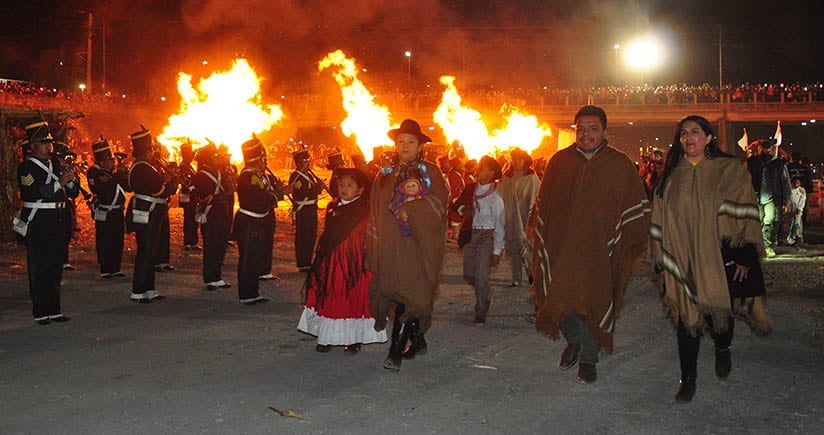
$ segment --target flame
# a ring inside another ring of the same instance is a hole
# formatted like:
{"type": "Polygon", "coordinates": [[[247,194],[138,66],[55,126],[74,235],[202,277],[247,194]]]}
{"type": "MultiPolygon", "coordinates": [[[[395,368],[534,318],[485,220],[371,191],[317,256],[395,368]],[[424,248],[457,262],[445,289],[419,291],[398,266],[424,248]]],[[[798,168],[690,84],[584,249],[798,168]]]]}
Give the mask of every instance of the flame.
{"type": "Polygon", "coordinates": [[[207,78],[201,79],[196,88],[192,86],[192,76],[183,72],[178,73],[177,87],[181,98],[179,112],[170,116],[161,134],[157,137],[158,141],[166,146],[172,156],[178,156],[180,145],[190,140],[195,148],[204,145],[210,140],[218,144],[225,144],[228,148],[234,163],[242,163],[243,159],[242,155],[241,144],[251,138],[252,133],[258,134],[268,130],[283,117],[283,110],[277,105],[261,105],[260,79],[251,67],[246,59],[235,59],[230,70],[214,72],[207,78]]]}
{"type": "Polygon", "coordinates": [[[454,84],[455,76],[442,76],[439,81],[446,87],[443,93],[441,102],[433,114],[433,121],[440,126],[446,138],[449,143],[459,142],[464,148],[469,158],[478,159],[484,155],[493,154],[518,147],[528,152],[532,152],[539,147],[545,137],[551,136],[551,129],[545,124],[540,124],[535,116],[521,111],[510,105],[503,105],[499,112],[503,119],[502,128],[496,129],[490,134],[488,128],[481,115],[477,110],[464,106],[461,98],[454,84]]]}
{"type": "Polygon", "coordinates": [[[387,136],[386,132],[392,128],[391,115],[386,107],[374,103],[374,97],[358,77],[357,67],[354,60],[347,57],[340,49],[329,54],[318,63],[318,72],[333,66],[337,68],[332,73],[340,88],[343,108],[347,112],[347,116],[341,124],[341,130],[346,137],[354,138],[364,156],[371,156],[373,148],[383,146],[392,145],[392,141],[387,136]]]}

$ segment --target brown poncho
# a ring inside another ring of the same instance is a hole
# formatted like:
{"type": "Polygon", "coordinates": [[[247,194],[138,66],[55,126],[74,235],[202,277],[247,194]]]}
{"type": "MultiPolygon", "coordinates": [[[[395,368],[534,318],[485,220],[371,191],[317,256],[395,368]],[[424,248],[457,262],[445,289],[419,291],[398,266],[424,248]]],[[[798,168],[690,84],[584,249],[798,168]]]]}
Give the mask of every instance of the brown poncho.
{"type": "Polygon", "coordinates": [[[424,162],[431,180],[429,195],[406,203],[401,207],[407,212],[412,235],[404,238],[395,217],[389,208],[396,184],[398,171],[387,174],[379,174],[372,188],[370,200],[370,212],[366,256],[367,268],[375,274],[370,286],[370,308],[375,320],[375,330],[385,329],[388,313],[395,303],[403,303],[406,310],[401,320],[408,318],[419,318],[422,333],[430,327],[435,295],[438,287],[445,250],[445,238],[446,224],[445,209],[448,193],[440,168],[428,162],[424,162]]]}
{"type": "MultiPolygon", "coordinates": [[[[735,249],[752,243],[760,257],[763,252],[761,229],[758,208],[749,173],[736,158],[705,158],[694,165],[686,159],[681,160],[667,180],[662,199],[656,194],[653,200],[650,255],[653,261],[664,273],[662,296],[665,307],[676,323],[680,319],[692,334],[707,330],[705,315],[711,315],[715,328],[723,330],[733,309],[722,252],[723,244],[735,249]]],[[[735,308],[747,321],[756,333],[766,333],[772,327],[764,305],[762,281],[759,290],[743,296],[735,308]]],[[[761,274],[760,268],[751,268],[750,275],[761,274]]],[[[758,280],[760,276],[752,276],[750,280],[758,280]]]]}
{"type": "Polygon", "coordinates": [[[534,243],[532,261],[533,284],[531,290],[537,306],[536,328],[553,337],[560,336],[560,323],[565,316],[580,315],[586,316],[592,334],[607,351],[612,351],[615,320],[622,306],[625,290],[633,263],[644,254],[648,240],[649,204],[635,167],[626,155],[606,145],[588,161],[574,145],[557,153],[550,161],[540,187],[534,220],[534,243]]]}

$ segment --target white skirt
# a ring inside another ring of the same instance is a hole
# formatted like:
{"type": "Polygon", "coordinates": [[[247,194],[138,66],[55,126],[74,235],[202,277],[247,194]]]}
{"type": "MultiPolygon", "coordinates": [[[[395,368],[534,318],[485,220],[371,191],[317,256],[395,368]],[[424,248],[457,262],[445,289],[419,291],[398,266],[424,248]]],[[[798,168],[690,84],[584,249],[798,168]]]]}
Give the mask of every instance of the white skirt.
{"type": "Polygon", "coordinates": [[[332,319],[321,316],[312,308],[307,307],[303,311],[298,326],[298,330],[318,337],[318,345],[350,345],[358,343],[383,343],[387,341],[386,330],[375,331],[374,326],[375,322],[373,318],[332,319]]]}

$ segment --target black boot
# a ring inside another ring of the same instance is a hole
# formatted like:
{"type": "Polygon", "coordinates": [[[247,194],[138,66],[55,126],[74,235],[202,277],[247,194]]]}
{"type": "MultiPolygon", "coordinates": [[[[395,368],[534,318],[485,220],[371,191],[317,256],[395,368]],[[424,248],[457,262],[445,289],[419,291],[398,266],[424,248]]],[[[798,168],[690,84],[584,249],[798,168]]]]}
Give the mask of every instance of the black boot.
{"type": "Polygon", "coordinates": [[[718,378],[722,380],[726,379],[729,375],[731,371],[731,361],[730,346],[725,349],[715,349],[715,372],[718,378]]]}
{"type": "Polygon", "coordinates": [[[396,306],[391,337],[391,341],[389,353],[383,364],[385,369],[395,372],[399,372],[402,360],[402,354],[408,338],[408,328],[404,324],[400,322],[400,318],[404,311],[404,307],[401,303],[396,306]]]}
{"type": "Polygon", "coordinates": [[[676,402],[681,403],[686,403],[691,401],[696,391],[696,377],[691,375],[683,375],[680,384],[679,389],[675,397],[676,402]]]}
{"type": "Polygon", "coordinates": [[[427,350],[427,344],[423,333],[420,332],[420,319],[412,319],[406,323],[406,328],[409,332],[409,338],[410,344],[402,353],[403,358],[408,359],[414,359],[417,354],[424,355],[427,350]]]}

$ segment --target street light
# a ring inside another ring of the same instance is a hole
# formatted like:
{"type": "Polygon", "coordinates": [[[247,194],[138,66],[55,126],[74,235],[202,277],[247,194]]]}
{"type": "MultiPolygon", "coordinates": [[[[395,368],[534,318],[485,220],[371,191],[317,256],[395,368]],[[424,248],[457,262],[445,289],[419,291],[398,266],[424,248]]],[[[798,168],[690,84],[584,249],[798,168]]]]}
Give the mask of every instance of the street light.
{"type": "Polygon", "coordinates": [[[408,61],[407,78],[407,88],[411,90],[411,59],[412,55],[411,51],[406,50],[405,53],[404,53],[408,61]]]}
{"type": "Polygon", "coordinates": [[[619,75],[619,53],[620,45],[616,43],[617,44],[614,44],[613,48],[615,52],[615,66],[614,64],[615,70],[615,81],[616,85],[620,84],[619,75]]]}
{"type": "Polygon", "coordinates": [[[636,40],[627,48],[626,58],[628,65],[642,72],[642,81],[646,81],[648,74],[663,63],[664,51],[661,42],[655,37],[651,35],[647,35],[636,40]]]}

